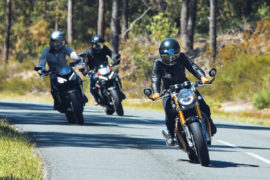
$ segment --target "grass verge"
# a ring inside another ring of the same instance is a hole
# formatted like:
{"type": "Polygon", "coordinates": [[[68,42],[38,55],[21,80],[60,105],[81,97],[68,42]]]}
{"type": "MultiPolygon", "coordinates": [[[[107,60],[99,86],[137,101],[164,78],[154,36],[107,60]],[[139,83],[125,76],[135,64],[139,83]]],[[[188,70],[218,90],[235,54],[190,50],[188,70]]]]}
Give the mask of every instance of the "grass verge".
{"type": "Polygon", "coordinates": [[[26,136],[20,133],[15,130],[9,125],[5,119],[0,119],[0,175],[0,179],[29,179],[38,180],[43,179],[42,162],[40,158],[37,155],[34,150],[34,146],[28,141],[26,136]]]}

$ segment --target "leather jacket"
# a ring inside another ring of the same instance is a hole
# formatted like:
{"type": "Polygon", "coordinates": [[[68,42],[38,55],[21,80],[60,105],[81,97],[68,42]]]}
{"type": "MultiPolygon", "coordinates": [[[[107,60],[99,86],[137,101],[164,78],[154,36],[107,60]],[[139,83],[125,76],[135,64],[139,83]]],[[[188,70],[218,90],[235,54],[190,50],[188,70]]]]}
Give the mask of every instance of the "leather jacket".
{"type": "Polygon", "coordinates": [[[199,79],[203,76],[205,76],[205,74],[203,70],[189,58],[183,53],[179,53],[181,54],[177,60],[176,64],[170,66],[163,63],[160,57],[155,60],[154,63],[152,70],[151,78],[152,84],[152,88],[154,93],[160,93],[161,79],[163,82],[163,89],[168,89],[170,85],[183,83],[185,81],[189,81],[186,77],[185,71],[185,67],[190,72],[196,77],[199,79]]]}
{"type": "Polygon", "coordinates": [[[85,55],[84,59],[85,65],[86,70],[94,70],[100,65],[108,65],[108,60],[107,56],[111,57],[114,62],[112,63],[115,65],[120,63],[120,60],[116,59],[113,58],[112,55],[113,54],[111,50],[105,45],[104,46],[99,52],[95,51],[92,47],[90,47],[85,51],[85,55]]]}

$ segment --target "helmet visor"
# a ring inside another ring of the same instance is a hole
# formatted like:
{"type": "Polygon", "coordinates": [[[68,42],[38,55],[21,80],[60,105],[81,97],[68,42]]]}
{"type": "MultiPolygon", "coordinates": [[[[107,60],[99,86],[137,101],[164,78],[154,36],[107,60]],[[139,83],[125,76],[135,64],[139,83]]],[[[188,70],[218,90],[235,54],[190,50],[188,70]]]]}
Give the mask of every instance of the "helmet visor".
{"type": "Polygon", "coordinates": [[[52,45],[55,47],[64,45],[64,42],[59,40],[54,40],[53,42],[52,40],[52,45]]]}
{"type": "Polygon", "coordinates": [[[161,58],[163,63],[167,65],[174,65],[175,64],[177,59],[178,59],[179,55],[180,54],[170,54],[164,53],[166,54],[161,54],[161,58]]]}
{"type": "Polygon", "coordinates": [[[96,42],[97,43],[93,43],[92,46],[92,48],[96,50],[100,50],[101,48],[101,44],[96,42]]]}

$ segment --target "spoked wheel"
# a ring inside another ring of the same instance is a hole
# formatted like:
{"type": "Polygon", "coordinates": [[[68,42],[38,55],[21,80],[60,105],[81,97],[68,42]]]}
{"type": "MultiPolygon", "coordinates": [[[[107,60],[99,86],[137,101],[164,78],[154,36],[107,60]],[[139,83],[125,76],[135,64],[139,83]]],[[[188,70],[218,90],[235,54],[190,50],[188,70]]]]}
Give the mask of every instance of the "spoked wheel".
{"type": "Polygon", "coordinates": [[[111,94],[114,101],[115,110],[117,114],[117,115],[121,116],[125,115],[124,114],[123,106],[122,106],[120,94],[118,90],[114,89],[110,91],[111,94]]]}
{"type": "MultiPolygon", "coordinates": [[[[198,122],[194,122],[189,125],[193,142],[195,146],[195,150],[199,161],[202,166],[208,166],[210,162],[209,154],[207,145],[202,132],[200,123],[198,122]]],[[[191,153],[191,157],[192,155],[194,153],[191,153]]]]}

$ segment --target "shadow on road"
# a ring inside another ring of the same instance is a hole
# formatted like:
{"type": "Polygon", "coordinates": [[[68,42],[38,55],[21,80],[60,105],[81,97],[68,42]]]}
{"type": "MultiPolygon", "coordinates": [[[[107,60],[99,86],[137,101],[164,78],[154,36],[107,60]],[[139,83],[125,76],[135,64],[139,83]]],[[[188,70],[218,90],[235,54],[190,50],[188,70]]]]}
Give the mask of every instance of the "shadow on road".
{"type": "Polygon", "coordinates": [[[220,124],[218,123],[216,124],[217,128],[222,128],[235,129],[250,130],[269,130],[270,132],[270,127],[259,126],[255,126],[254,124],[254,126],[248,125],[241,125],[225,124],[220,124]]]}
{"type": "Polygon", "coordinates": [[[143,138],[129,137],[123,134],[117,134],[119,135],[111,134],[80,134],[70,133],[48,132],[30,132],[29,135],[37,142],[36,146],[39,147],[53,147],[51,146],[58,147],[62,146],[77,147],[102,148],[106,148],[123,149],[127,148],[146,149],[168,149],[165,144],[164,140],[158,139],[153,139],[142,137],[143,138]]]}
{"type": "MultiPolygon", "coordinates": [[[[256,168],[260,167],[257,165],[245,164],[241,164],[232,162],[220,161],[214,160],[210,160],[210,165],[207,167],[205,168],[222,168],[237,167],[258,167],[256,168]]],[[[177,161],[187,162],[192,164],[196,164],[201,165],[197,162],[191,162],[187,159],[178,159],[177,161]]]]}
{"type": "Polygon", "coordinates": [[[48,105],[44,105],[44,104],[42,105],[26,103],[17,103],[9,102],[11,103],[7,102],[0,102],[0,105],[1,109],[14,110],[18,109],[19,110],[37,110],[46,111],[50,111],[52,110],[52,106],[48,105]]]}
{"type": "Polygon", "coordinates": [[[245,164],[241,164],[232,162],[220,161],[215,160],[211,160],[211,165],[208,167],[217,168],[221,168],[236,167],[260,167],[257,165],[245,164]]]}
{"type": "MultiPolygon", "coordinates": [[[[7,118],[13,123],[15,124],[19,124],[52,125],[70,125],[67,121],[65,115],[57,112],[56,111],[52,111],[50,106],[47,107],[49,107],[48,111],[44,111],[38,112],[34,111],[32,112],[20,112],[16,113],[16,109],[14,112],[0,112],[0,117],[7,118]]],[[[140,116],[125,116],[121,117],[114,115],[110,116],[106,115],[105,114],[102,110],[98,111],[92,113],[90,112],[84,113],[85,124],[82,126],[123,126],[135,124],[136,125],[158,125],[163,124],[165,123],[161,120],[154,120],[150,118],[140,118],[140,116]]],[[[25,109],[27,108],[22,108],[25,109]]]]}

